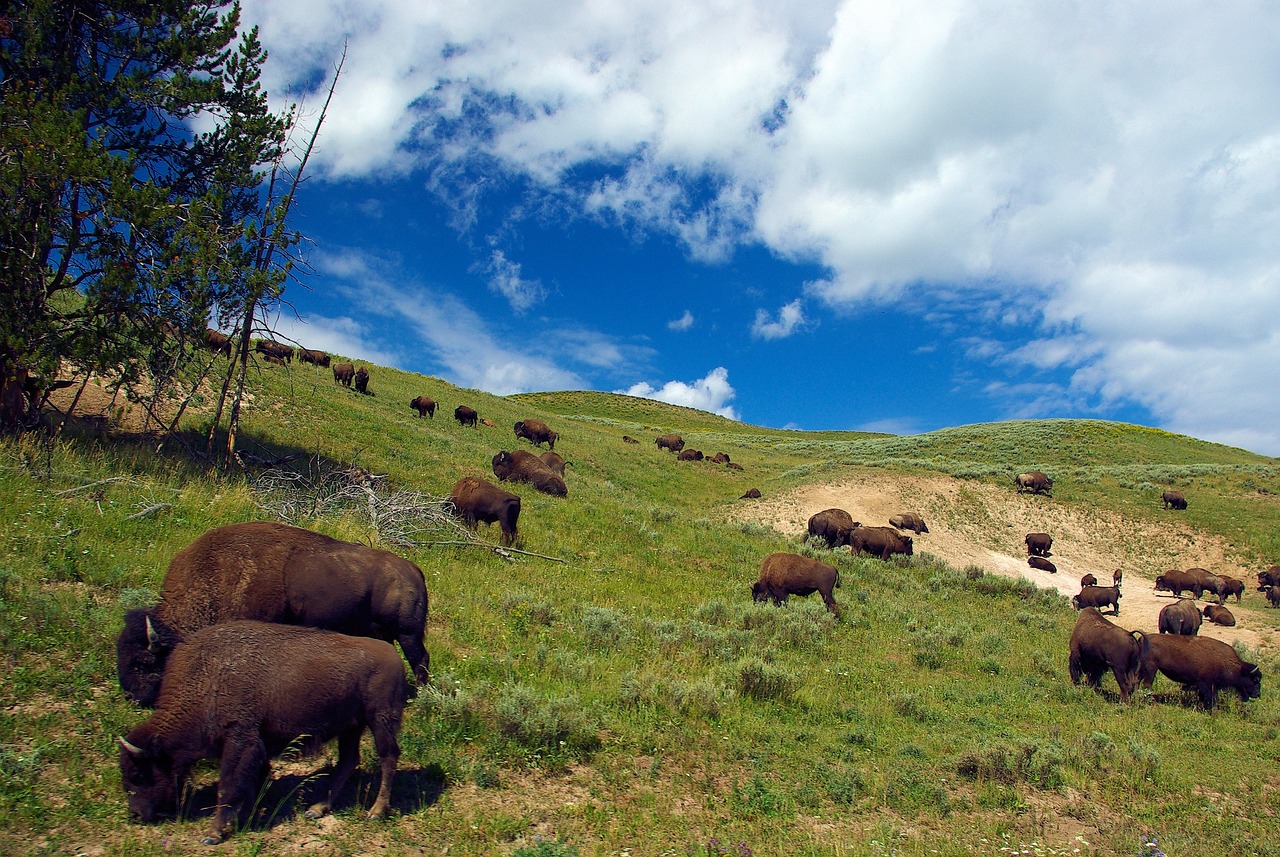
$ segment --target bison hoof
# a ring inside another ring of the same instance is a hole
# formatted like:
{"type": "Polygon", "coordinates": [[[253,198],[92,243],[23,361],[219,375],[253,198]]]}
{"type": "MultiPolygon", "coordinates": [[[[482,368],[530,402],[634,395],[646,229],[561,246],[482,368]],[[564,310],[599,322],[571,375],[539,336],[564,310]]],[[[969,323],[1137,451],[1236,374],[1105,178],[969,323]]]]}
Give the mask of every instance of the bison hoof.
{"type": "Polygon", "coordinates": [[[367,818],[370,820],[379,820],[384,819],[388,816],[388,811],[387,807],[383,807],[375,806],[368,811],[367,818]]]}
{"type": "Polygon", "coordinates": [[[222,841],[222,837],[211,834],[206,836],[201,840],[201,844],[207,846],[214,846],[220,844],[222,841]]]}
{"type": "Polygon", "coordinates": [[[330,808],[328,804],[324,802],[320,802],[313,805],[306,810],[305,817],[312,820],[318,819],[328,814],[330,808]]]}

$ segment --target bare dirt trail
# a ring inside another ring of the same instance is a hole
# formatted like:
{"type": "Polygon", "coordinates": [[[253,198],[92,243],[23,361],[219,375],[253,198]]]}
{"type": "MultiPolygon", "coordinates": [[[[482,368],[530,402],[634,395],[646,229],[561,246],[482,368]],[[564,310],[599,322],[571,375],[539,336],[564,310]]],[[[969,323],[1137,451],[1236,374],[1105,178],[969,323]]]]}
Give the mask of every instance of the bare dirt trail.
{"type": "Polygon", "coordinates": [[[1227,603],[1238,624],[1231,628],[1204,622],[1199,633],[1231,644],[1238,640],[1253,648],[1274,653],[1280,645],[1280,637],[1262,617],[1266,604],[1253,585],[1257,569],[1245,568],[1228,558],[1228,545],[1221,539],[1194,532],[1170,511],[1168,521],[1136,521],[1114,512],[1064,507],[1045,497],[1020,494],[1009,488],[939,476],[892,476],[873,473],[826,484],[812,485],[735,506],[732,519],[769,525],[783,534],[803,534],[811,514],[833,507],[847,510],[855,520],[870,525],[887,525],[890,516],[909,510],[923,514],[930,532],[913,536],[916,554],[927,552],[960,569],[976,565],[988,573],[1025,578],[1043,588],[1055,589],[1069,597],[1079,592],[1079,579],[1091,572],[1101,584],[1109,585],[1115,568],[1124,570],[1120,616],[1112,620],[1126,628],[1158,632],[1158,611],[1174,600],[1168,593],[1154,593],[1154,578],[1167,569],[1198,567],[1239,578],[1247,585],[1242,604],[1227,603]],[[1050,559],[1059,570],[1055,574],[1028,567],[1024,538],[1029,532],[1049,532],[1054,538],[1050,559]]]}

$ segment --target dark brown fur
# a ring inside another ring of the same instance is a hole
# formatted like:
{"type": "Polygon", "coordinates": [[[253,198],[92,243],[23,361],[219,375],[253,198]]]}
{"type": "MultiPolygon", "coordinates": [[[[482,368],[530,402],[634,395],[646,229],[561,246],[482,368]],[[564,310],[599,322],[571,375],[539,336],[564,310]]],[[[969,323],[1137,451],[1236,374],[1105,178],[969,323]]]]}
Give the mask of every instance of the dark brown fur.
{"type": "Polygon", "coordinates": [[[1091,573],[1088,573],[1081,578],[1080,583],[1081,587],[1099,585],[1096,576],[1091,573]]]}
{"type": "Polygon", "coordinates": [[[552,496],[563,497],[567,496],[567,486],[564,479],[549,467],[537,456],[522,449],[512,451],[501,451],[492,458],[492,468],[495,475],[501,481],[517,482],[530,484],[539,491],[552,496]]]}
{"type": "Polygon", "coordinates": [[[677,453],[677,460],[682,461],[701,461],[705,458],[702,452],[695,449],[685,448],[677,453]]]}
{"type": "Polygon", "coordinates": [[[1231,627],[1236,625],[1236,619],[1229,609],[1224,606],[1218,605],[1206,605],[1203,610],[1203,616],[1212,623],[1224,626],[1231,627]]]}
{"type": "Polygon", "coordinates": [[[760,499],[762,495],[759,489],[754,487],[747,490],[739,499],[760,499]]]}
{"type": "Polygon", "coordinates": [[[1164,509],[1185,510],[1187,507],[1187,501],[1181,492],[1171,491],[1165,491],[1162,495],[1162,502],[1164,509]]]}
{"type": "Polygon", "coordinates": [[[419,417],[429,417],[433,420],[436,407],[436,402],[432,399],[424,395],[420,395],[414,399],[409,404],[410,407],[418,412],[419,417]]]}
{"type": "Polygon", "coordinates": [[[301,363],[310,363],[322,368],[329,368],[331,361],[330,355],[323,351],[303,348],[298,350],[298,357],[301,363]]]}
{"type": "Polygon", "coordinates": [[[360,393],[368,393],[369,371],[362,366],[356,370],[354,377],[354,386],[356,391],[360,393]]]}
{"type": "Polygon", "coordinates": [[[850,546],[853,554],[866,553],[887,560],[894,554],[913,555],[913,539],[909,536],[904,536],[891,527],[869,526],[856,526],[850,534],[850,546]]]}
{"type": "Polygon", "coordinates": [[[1015,478],[1015,485],[1019,494],[1029,490],[1034,494],[1050,494],[1054,481],[1041,471],[1031,471],[1019,474],[1015,478]]]}
{"type": "Polygon", "coordinates": [[[1257,698],[1261,691],[1261,672],[1256,665],[1243,661],[1231,646],[1216,639],[1197,636],[1159,635],[1151,638],[1150,656],[1144,660],[1141,679],[1143,687],[1150,688],[1158,670],[1176,683],[1196,690],[1204,707],[1211,709],[1215,707],[1219,690],[1230,688],[1236,690],[1243,700],[1257,698]]]}
{"type": "Polygon", "coordinates": [[[1110,622],[1094,607],[1087,607],[1081,611],[1071,636],[1069,646],[1069,673],[1074,684],[1079,684],[1083,676],[1091,687],[1098,687],[1103,673],[1109,668],[1117,680],[1121,702],[1127,702],[1139,679],[1142,666],[1150,651],[1149,636],[1140,631],[1128,631],[1110,622]]]}
{"type": "Polygon", "coordinates": [[[655,442],[658,449],[667,449],[673,452],[678,452],[684,448],[685,443],[681,436],[673,433],[660,436],[656,438],[655,442]]]}
{"type": "Polygon", "coordinates": [[[476,411],[468,406],[462,405],[455,408],[454,415],[456,420],[464,427],[469,425],[473,427],[477,427],[478,415],[476,411]]]}
{"type": "Polygon", "coordinates": [[[409,689],[400,655],[387,642],[313,629],[244,621],[206,627],[177,646],[170,657],[154,714],[120,740],[120,771],[130,813],[146,823],[177,810],[189,769],[201,759],[220,758],[217,807],[204,842],[213,845],[225,838],[246,815],[269,773],[269,761],[300,739],[311,752],[337,737],[339,756],[326,799],[313,804],[305,813],[312,819],[327,814],[359,760],[360,736],[369,728],[381,763],[381,784],[368,818],[384,818],[390,806],[391,787],[399,757],[398,734],[409,689]]]}
{"type": "MultiPolygon", "coordinates": [[[[1028,556],[1028,564],[1030,567],[1050,573],[1056,573],[1058,568],[1050,561],[1040,556],[1028,556]]],[[[1082,586],[1092,584],[1085,584],[1082,580],[1082,586]]]]}
{"type": "Polygon", "coordinates": [[[456,514],[463,519],[468,527],[475,528],[479,522],[499,524],[502,530],[504,545],[513,545],[518,537],[518,520],[522,502],[519,496],[506,491],[485,480],[472,476],[460,479],[454,486],[450,498],[456,514]]]}
{"type": "Polygon", "coordinates": [[[290,363],[295,353],[294,348],[286,344],[272,340],[258,340],[255,346],[255,351],[271,357],[275,357],[290,363]]]}
{"type": "Polygon", "coordinates": [[[751,588],[754,601],[761,602],[771,599],[780,606],[790,595],[805,596],[818,591],[830,613],[838,614],[838,607],[833,597],[833,588],[840,586],[838,570],[833,566],[813,559],[795,554],[779,552],[767,556],[762,563],[759,579],[751,588]]]}
{"type": "Polygon", "coordinates": [[[808,521],[808,533],[823,539],[831,549],[849,545],[851,534],[854,528],[860,526],[860,522],[855,522],[847,511],[837,508],[831,508],[814,514],[808,521]]]}
{"type": "Polygon", "coordinates": [[[1028,555],[1046,557],[1051,555],[1051,548],[1053,540],[1051,535],[1047,533],[1036,532],[1026,534],[1025,538],[1025,542],[1028,555]]]}
{"type": "Polygon", "coordinates": [[[559,436],[557,432],[551,430],[545,422],[539,419],[527,419],[514,424],[514,433],[516,437],[526,439],[535,446],[545,443],[548,445],[548,449],[553,450],[559,436]]]}
{"type": "Polygon", "coordinates": [[[208,349],[221,352],[230,359],[232,348],[232,341],[230,337],[222,333],[211,328],[206,328],[203,337],[203,342],[208,349]]]}
{"type": "Polygon", "coordinates": [[[542,453],[539,457],[547,467],[559,475],[563,477],[568,463],[560,454],[550,450],[542,453]]]}
{"type": "Polygon", "coordinates": [[[1080,610],[1092,607],[1100,609],[1105,606],[1112,605],[1114,615],[1119,615],[1119,600],[1121,596],[1119,589],[1115,587],[1088,586],[1082,588],[1080,592],[1072,598],[1072,605],[1075,609],[1080,610]]]}
{"type": "Polygon", "coordinates": [[[1159,632],[1163,634],[1193,635],[1197,634],[1202,623],[1202,615],[1194,600],[1181,598],[1174,603],[1164,606],[1160,611],[1158,617],[1158,624],[1159,632]]]}
{"type": "Polygon", "coordinates": [[[340,363],[334,365],[332,369],[335,382],[339,383],[345,386],[350,387],[355,374],[355,368],[353,364],[349,363],[340,363]]]}
{"type": "Polygon", "coordinates": [[[905,512],[890,517],[888,523],[892,526],[900,530],[912,530],[917,534],[928,533],[929,530],[922,516],[913,512],[905,512]]]}

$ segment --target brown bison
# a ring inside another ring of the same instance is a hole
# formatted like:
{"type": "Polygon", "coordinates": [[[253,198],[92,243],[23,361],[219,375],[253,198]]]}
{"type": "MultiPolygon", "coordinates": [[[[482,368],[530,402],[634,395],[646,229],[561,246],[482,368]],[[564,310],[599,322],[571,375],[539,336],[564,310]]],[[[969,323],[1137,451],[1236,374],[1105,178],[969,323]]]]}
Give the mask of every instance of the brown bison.
{"type": "Polygon", "coordinates": [[[454,415],[455,419],[464,427],[469,425],[474,428],[477,427],[478,415],[474,409],[464,405],[460,405],[455,408],[454,415]]]}
{"type": "Polygon", "coordinates": [[[759,579],[752,587],[752,596],[757,603],[772,599],[777,606],[786,601],[790,595],[806,596],[818,591],[830,613],[838,614],[838,608],[833,597],[833,588],[840,586],[840,576],[836,567],[801,555],[779,552],[767,556],[762,563],[759,579]]]}
{"type": "Polygon", "coordinates": [[[688,448],[680,450],[677,454],[677,460],[682,461],[702,461],[705,455],[699,450],[688,448]]]}
{"type": "Polygon", "coordinates": [[[369,372],[365,367],[362,366],[356,370],[354,377],[354,386],[356,391],[363,394],[367,394],[368,390],[369,372]]]}
{"type": "Polygon", "coordinates": [[[285,366],[286,362],[283,358],[270,354],[264,355],[264,360],[269,363],[280,366],[285,366]]]}
{"type": "Polygon", "coordinates": [[[918,534],[930,532],[922,516],[916,513],[910,512],[905,512],[890,517],[889,524],[894,527],[901,530],[911,530],[918,534]]]}
{"type": "MultiPolygon", "coordinates": [[[[1033,555],[1028,557],[1028,564],[1030,567],[1050,573],[1056,573],[1058,568],[1050,561],[1042,557],[1033,555]]],[[[1082,586],[1088,585],[1082,581],[1082,586]]]]}
{"type": "Polygon", "coordinates": [[[847,511],[837,508],[832,508],[815,513],[808,521],[808,534],[821,538],[827,543],[829,548],[833,549],[850,544],[850,537],[853,530],[860,526],[860,522],[855,522],[847,511]]]}
{"type": "Polygon", "coordinates": [[[628,435],[624,435],[622,439],[624,443],[633,444],[639,444],[638,440],[628,435]]]}
{"type": "Polygon", "coordinates": [[[487,418],[479,419],[479,424],[487,428],[496,428],[496,423],[491,420],[487,418]]]}
{"type": "Polygon", "coordinates": [[[206,328],[202,338],[204,345],[211,350],[221,352],[227,357],[230,358],[232,350],[232,341],[230,337],[218,331],[211,328],[206,328]]]}
{"type": "Polygon", "coordinates": [[[1091,573],[1088,573],[1081,578],[1080,583],[1081,587],[1099,585],[1096,576],[1091,573]]]}
{"type": "Polygon", "coordinates": [[[336,539],[311,531],[274,522],[244,522],[211,529],[174,555],[163,582],[159,603],[154,608],[130,610],[117,641],[119,683],[126,695],[143,706],[154,705],[166,659],[176,643],[203,628],[235,620],[250,619],[314,627],[397,642],[420,683],[429,681],[429,659],[424,640],[429,604],[425,580],[419,567],[394,553],[336,539]]]}
{"type": "Polygon", "coordinates": [[[1113,586],[1119,589],[1121,585],[1123,577],[1123,569],[1118,568],[1113,571],[1113,586]]]}
{"type": "Polygon", "coordinates": [[[355,368],[353,364],[349,363],[340,363],[334,365],[332,369],[335,382],[339,383],[350,388],[355,374],[355,368]]]}
{"type": "Polygon", "coordinates": [[[550,429],[546,423],[539,419],[528,419],[514,423],[514,433],[516,437],[526,439],[535,446],[545,442],[549,449],[554,449],[555,443],[559,437],[558,433],[550,429]]]}
{"type": "Polygon", "coordinates": [[[411,401],[408,405],[418,413],[419,417],[429,417],[433,419],[436,408],[436,402],[432,399],[424,395],[420,395],[411,401]]]}
{"type": "Polygon", "coordinates": [[[1161,634],[1196,635],[1202,623],[1202,616],[1193,599],[1180,599],[1175,602],[1164,607],[1160,611],[1158,617],[1158,627],[1161,634]]]}
{"type": "Polygon", "coordinates": [[[1236,621],[1234,616],[1229,609],[1224,606],[1218,605],[1206,605],[1203,610],[1203,616],[1212,623],[1224,626],[1231,627],[1236,625],[1236,621]]]}
{"type": "Polygon", "coordinates": [[[759,489],[754,487],[747,490],[739,499],[760,499],[762,495],[759,489]]]}
{"type": "Polygon", "coordinates": [[[736,462],[731,461],[725,465],[727,469],[739,471],[743,471],[744,469],[742,465],[736,462]]]}
{"type": "Polygon", "coordinates": [[[539,456],[540,460],[551,470],[561,476],[565,476],[566,467],[569,463],[558,453],[549,450],[539,456]]]}
{"type": "Polygon", "coordinates": [[[1271,607],[1280,607],[1280,585],[1271,585],[1266,591],[1265,596],[1268,603],[1271,607]]]}
{"type": "Polygon", "coordinates": [[[475,528],[479,522],[500,524],[503,535],[503,542],[510,547],[518,537],[518,522],[521,506],[521,497],[508,492],[485,480],[472,476],[459,479],[453,487],[450,499],[456,516],[462,518],[468,527],[475,528]]]}
{"type": "Polygon", "coordinates": [[[1280,585],[1280,566],[1273,566],[1264,571],[1257,573],[1258,592],[1266,592],[1271,586],[1280,585]]]}
{"type": "Polygon", "coordinates": [[[564,479],[549,467],[538,457],[524,450],[501,451],[492,458],[492,470],[500,481],[520,482],[532,485],[536,490],[552,496],[567,497],[567,486],[564,479]]]}
{"type": "Polygon", "coordinates": [[[1108,605],[1113,606],[1113,615],[1119,615],[1119,600],[1121,596],[1119,589],[1115,587],[1088,586],[1082,588],[1080,592],[1071,599],[1073,608],[1080,610],[1092,607],[1100,609],[1108,605]]]}
{"type": "Polygon", "coordinates": [[[1025,537],[1025,542],[1028,555],[1046,557],[1051,554],[1051,548],[1053,540],[1051,534],[1038,532],[1036,533],[1028,533],[1025,537]]]}
{"type": "Polygon", "coordinates": [[[1117,680],[1121,702],[1127,702],[1139,679],[1143,663],[1149,655],[1150,645],[1148,636],[1140,631],[1128,631],[1108,621],[1096,607],[1086,607],[1081,611],[1071,636],[1069,646],[1069,672],[1073,683],[1078,685],[1083,675],[1091,687],[1098,687],[1103,673],[1109,668],[1117,680]]]}
{"type": "Polygon", "coordinates": [[[1214,582],[1210,579],[1216,577],[1204,569],[1194,568],[1184,571],[1170,570],[1158,576],[1155,581],[1154,591],[1170,591],[1176,596],[1180,596],[1183,591],[1191,591],[1196,599],[1201,597],[1205,589],[1210,587],[1214,582]]]}
{"type": "Polygon", "coordinates": [[[714,463],[727,465],[731,463],[730,456],[723,452],[718,452],[708,458],[714,463]]]}
{"type": "Polygon", "coordinates": [[[1159,635],[1151,638],[1150,654],[1143,662],[1141,681],[1144,687],[1151,688],[1157,670],[1186,688],[1196,690],[1204,707],[1210,709],[1216,706],[1218,691],[1225,688],[1235,689],[1245,701],[1261,696],[1261,672],[1257,665],[1243,661],[1230,645],[1212,638],[1195,636],[1159,635]]]}
{"type": "Polygon", "coordinates": [[[1015,485],[1018,493],[1030,491],[1034,494],[1050,494],[1054,481],[1041,471],[1031,471],[1018,474],[1015,478],[1015,485]]]}
{"type": "Polygon", "coordinates": [[[1234,595],[1237,603],[1240,603],[1245,586],[1244,582],[1236,578],[1225,575],[1218,575],[1222,582],[1218,592],[1220,602],[1224,602],[1228,596],[1234,595]]]}
{"type": "Polygon", "coordinates": [[[322,368],[326,368],[330,367],[331,358],[325,351],[301,348],[298,351],[298,357],[301,363],[309,363],[322,368]]]}
{"type": "Polygon", "coordinates": [[[255,351],[269,357],[275,357],[290,363],[295,353],[294,348],[286,344],[274,340],[267,339],[259,340],[255,345],[255,351]]]}
{"type": "Polygon", "coordinates": [[[857,554],[866,553],[887,560],[894,554],[913,555],[913,537],[902,535],[891,527],[867,526],[858,526],[853,529],[850,535],[850,545],[852,553],[857,554]]]}
{"type": "Polygon", "coordinates": [[[304,749],[313,753],[334,737],[338,739],[338,759],[326,797],[305,811],[309,819],[327,815],[360,760],[360,736],[368,728],[381,763],[381,784],[368,818],[384,818],[389,809],[392,783],[399,758],[398,734],[409,689],[400,655],[387,642],[321,630],[249,621],[239,621],[203,628],[179,644],[170,656],[153,715],[119,740],[121,780],[130,814],[146,823],[178,811],[189,770],[197,760],[219,758],[217,807],[203,842],[216,845],[244,822],[269,776],[269,761],[300,740],[304,749]]]}
{"type": "Polygon", "coordinates": [[[1164,509],[1185,510],[1187,507],[1187,501],[1182,492],[1172,491],[1166,491],[1162,493],[1162,502],[1164,509]]]}
{"type": "Polygon", "coordinates": [[[673,452],[679,452],[684,448],[685,442],[679,434],[672,433],[660,436],[656,438],[655,442],[658,449],[667,449],[673,452]]]}

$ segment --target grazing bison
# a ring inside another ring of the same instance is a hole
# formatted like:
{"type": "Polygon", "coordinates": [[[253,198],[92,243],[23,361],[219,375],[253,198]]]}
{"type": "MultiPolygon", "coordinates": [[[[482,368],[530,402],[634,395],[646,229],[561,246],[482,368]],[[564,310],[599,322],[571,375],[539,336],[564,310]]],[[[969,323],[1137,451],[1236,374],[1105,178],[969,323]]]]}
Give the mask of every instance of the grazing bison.
{"type": "Polygon", "coordinates": [[[1280,566],[1272,566],[1265,571],[1257,573],[1258,592],[1266,592],[1271,586],[1280,585],[1280,566]]]}
{"type": "Polygon", "coordinates": [[[843,546],[850,545],[850,537],[853,530],[860,526],[860,522],[855,522],[847,511],[837,508],[832,508],[815,513],[808,521],[808,533],[812,536],[820,537],[826,542],[829,548],[833,549],[843,546]]]}
{"type": "Polygon", "coordinates": [[[290,363],[295,352],[293,347],[286,344],[273,340],[267,339],[265,340],[259,340],[255,345],[255,351],[269,357],[275,357],[290,363]]]}
{"type": "Polygon", "coordinates": [[[563,477],[565,475],[566,467],[569,463],[558,453],[550,450],[539,455],[540,460],[550,469],[554,472],[563,477]]]}
{"type": "Polygon", "coordinates": [[[232,350],[232,341],[230,337],[218,331],[211,328],[206,328],[202,338],[204,345],[211,350],[222,352],[226,357],[230,358],[232,350]]]}
{"type": "Polygon", "coordinates": [[[1025,542],[1028,555],[1046,557],[1050,555],[1050,550],[1053,540],[1051,535],[1047,533],[1028,533],[1025,537],[1025,542]]]}
{"type": "Polygon", "coordinates": [[[1121,585],[1123,577],[1123,569],[1118,568],[1113,571],[1113,586],[1119,589],[1121,585]]]}
{"type": "Polygon", "coordinates": [[[1271,607],[1280,607],[1280,585],[1271,585],[1266,591],[1265,596],[1268,603],[1271,607]]]}
{"type": "Polygon", "coordinates": [[[1108,605],[1113,606],[1113,615],[1119,615],[1119,600],[1121,596],[1119,589],[1115,587],[1088,586],[1082,588],[1080,592],[1072,598],[1072,605],[1075,609],[1080,610],[1092,607],[1100,609],[1108,605]]]}
{"type": "Polygon", "coordinates": [[[859,526],[854,528],[850,535],[850,545],[852,553],[857,554],[866,553],[887,560],[894,554],[913,555],[913,537],[902,535],[891,527],[867,526],[859,526]]]}
{"type": "Polygon", "coordinates": [[[1234,616],[1229,609],[1224,606],[1218,605],[1205,605],[1203,612],[1203,616],[1211,622],[1215,624],[1231,627],[1236,625],[1236,621],[1234,616]]]}
{"type": "Polygon", "coordinates": [[[518,537],[518,521],[521,505],[521,497],[508,492],[485,480],[470,475],[455,482],[450,498],[455,514],[463,519],[468,528],[476,528],[479,522],[500,524],[503,535],[503,542],[510,547],[518,537]]]}
{"type": "Polygon", "coordinates": [[[722,452],[718,452],[708,458],[714,463],[727,465],[731,463],[730,456],[722,452]]]}
{"type": "Polygon", "coordinates": [[[367,388],[369,379],[369,372],[365,367],[361,366],[354,374],[354,385],[357,392],[364,394],[368,392],[367,388]]]}
{"type": "Polygon", "coordinates": [[[667,449],[673,452],[679,452],[684,448],[685,442],[679,434],[672,433],[660,436],[656,438],[655,442],[658,449],[667,449]]]}
{"type": "Polygon", "coordinates": [[[217,806],[203,844],[218,844],[245,820],[269,775],[269,761],[301,739],[305,751],[315,752],[329,740],[338,738],[338,759],[326,798],[312,805],[305,814],[313,819],[328,814],[358,762],[361,733],[370,729],[381,764],[381,784],[368,818],[386,816],[399,755],[398,735],[409,690],[400,656],[388,642],[320,630],[250,621],[239,621],[204,628],[177,645],[170,657],[153,716],[119,739],[121,779],[130,814],[147,823],[178,810],[189,770],[195,762],[207,758],[220,759],[217,806]]]}
{"type": "Polygon", "coordinates": [[[639,444],[638,440],[628,435],[624,435],[622,439],[624,443],[633,444],[639,444]]]}
{"type": "Polygon", "coordinates": [[[747,490],[739,499],[760,499],[762,495],[759,489],[754,487],[747,490]]]}
{"type": "Polygon", "coordinates": [[[677,452],[677,461],[701,461],[705,458],[701,451],[694,449],[687,448],[677,452]]]}
{"type": "Polygon", "coordinates": [[[1088,573],[1081,578],[1080,583],[1081,587],[1099,585],[1096,576],[1091,573],[1088,573]]]}
{"type": "Polygon", "coordinates": [[[1164,509],[1185,510],[1187,507],[1187,501],[1182,492],[1172,491],[1166,491],[1162,493],[1162,502],[1164,509]]]}
{"type": "Polygon", "coordinates": [[[536,490],[552,496],[567,497],[567,486],[563,478],[549,467],[538,457],[524,450],[501,451],[492,458],[492,467],[494,474],[502,481],[530,483],[536,490]]]}
{"type": "Polygon", "coordinates": [[[894,527],[901,530],[912,530],[917,534],[930,532],[922,516],[916,513],[910,512],[905,512],[890,517],[889,524],[894,527]]]}
{"type": "Polygon", "coordinates": [[[329,368],[331,360],[329,355],[324,351],[301,348],[298,352],[298,357],[301,363],[309,363],[322,368],[329,368]]]}
{"type": "Polygon", "coordinates": [[[264,360],[269,363],[280,366],[285,366],[286,362],[283,358],[270,354],[264,355],[264,360]]]}
{"type": "MultiPolygon", "coordinates": [[[[1028,564],[1030,567],[1050,573],[1056,573],[1058,568],[1050,561],[1042,557],[1033,555],[1028,557],[1028,564]]],[[[1082,586],[1087,584],[1082,582],[1082,586]]]]}
{"type": "Polygon", "coordinates": [[[408,406],[417,411],[420,417],[429,417],[433,419],[436,408],[436,402],[432,399],[424,395],[420,395],[411,401],[408,406]]]}
{"type": "Polygon", "coordinates": [[[514,423],[514,433],[516,437],[525,439],[537,446],[545,442],[549,449],[554,449],[555,443],[559,436],[557,432],[550,429],[546,423],[539,419],[528,419],[514,423]]]}
{"type": "Polygon", "coordinates": [[[129,612],[117,641],[118,677],[125,695],[144,706],[154,705],[166,659],[176,642],[208,626],[244,618],[314,627],[398,642],[420,683],[429,681],[429,656],[423,643],[429,606],[424,576],[417,565],[390,552],[338,540],[311,531],[274,522],[244,522],[211,529],[174,555],[164,580],[158,605],[129,612]]]}
{"type": "Polygon", "coordinates": [[[832,594],[834,588],[840,586],[840,577],[837,568],[810,558],[794,554],[779,552],[767,556],[762,563],[759,579],[752,587],[753,598],[757,603],[771,599],[779,606],[791,595],[804,596],[818,592],[831,613],[838,614],[838,608],[832,594]]]}
{"type": "Polygon", "coordinates": [[[1070,639],[1069,670],[1073,683],[1078,685],[1083,675],[1091,686],[1097,688],[1105,671],[1110,668],[1118,683],[1121,702],[1127,702],[1139,679],[1143,663],[1149,655],[1150,645],[1148,636],[1140,631],[1128,631],[1108,621],[1096,607],[1087,607],[1081,611],[1070,639]]]}
{"type": "Polygon", "coordinates": [[[1200,598],[1206,588],[1210,587],[1215,576],[1210,574],[1206,569],[1194,568],[1184,571],[1170,570],[1158,576],[1155,581],[1154,591],[1170,591],[1176,596],[1180,596],[1183,591],[1191,591],[1195,598],[1200,598]]]}
{"type": "Polygon", "coordinates": [[[1195,636],[1159,635],[1151,638],[1149,656],[1144,659],[1141,676],[1142,686],[1151,688],[1157,670],[1186,688],[1196,690],[1204,707],[1210,709],[1216,706],[1218,691],[1225,688],[1235,689],[1245,701],[1261,696],[1261,672],[1257,665],[1243,661],[1230,645],[1212,638],[1195,636]]]}
{"type": "Polygon", "coordinates": [[[455,419],[464,427],[468,425],[472,426],[473,428],[477,427],[478,415],[474,409],[464,405],[461,405],[455,408],[454,415],[455,419]]]}
{"type": "Polygon", "coordinates": [[[1219,593],[1220,602],[1225,602],[1226,597],[1234,595],[1237,603],[1240,603],[1245,586],[1244,582],[1236,578],[1225,575],[1219,575],[1222,582],[1219,588],[1219,593]]]}
{"type": "Polygon", "coordinates": [[[1164,607],[1160,611],[1158,617],[1158,627],[1161,634],[1193,635],[1197,634],[1202,623],[1202,616],[1193,599],[1180,599],[1175,602],[1164,607]]]}
{"type": "Polygon", "coordinates": [[[1015,485],[1018,493],[1030,491],[1034,494],[1050,494],[1054,481],[1041,471],[1031,471],[1018,474],[1015,478],[1015,485]]]}
{"type": "Polygon", "coordinates": [[[335,382],[339,383],[350,388],[355,374],[355,368],[353,364],[349,363],[341,363],[333,366],[332,370],[335,382]]]}

